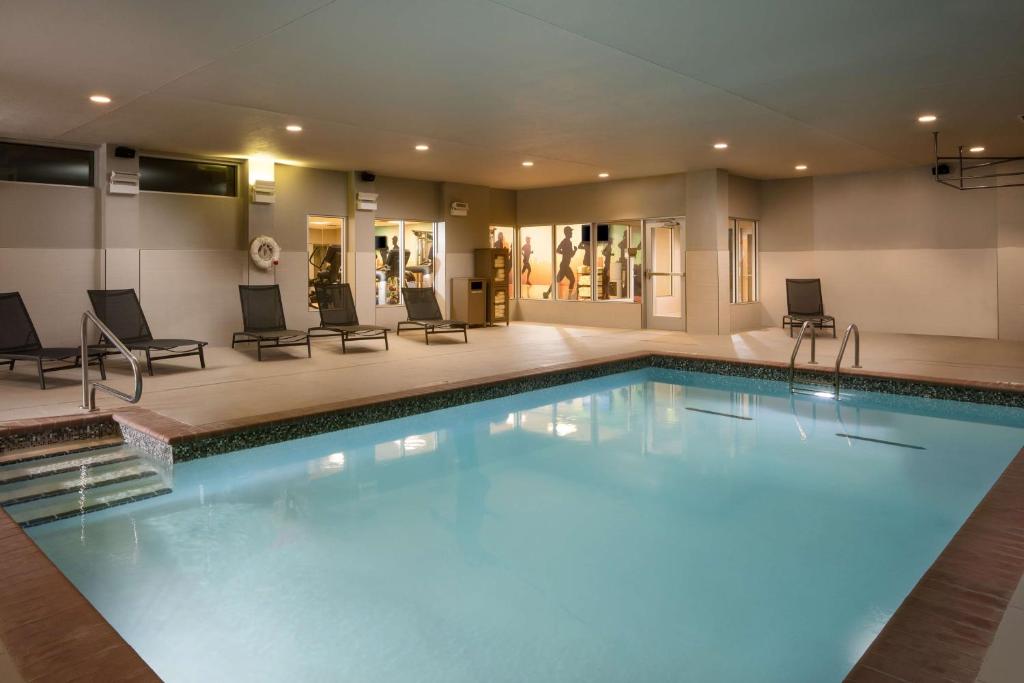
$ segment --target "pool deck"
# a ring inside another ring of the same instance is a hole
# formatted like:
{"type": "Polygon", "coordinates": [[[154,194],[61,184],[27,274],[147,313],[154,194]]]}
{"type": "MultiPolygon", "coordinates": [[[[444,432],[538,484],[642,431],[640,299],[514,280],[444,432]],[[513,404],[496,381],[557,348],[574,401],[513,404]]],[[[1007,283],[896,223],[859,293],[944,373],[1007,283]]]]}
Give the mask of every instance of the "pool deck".
{"type": "MultiPolygon", "coordinates": [[[[387,353],[378,341],[352,345],[344,356],[336,339],[317,340],[310,360],[297,348],[266,352],[264,363],[255,362],[254,352],[212,346],[207,353],[208,369],[200,370],[192,357],[156,364],[156,377],[146,377],[144,396],[139,408],[125,408],[101,393],[100,408],[117,411],[165,437],[211,433],[324,410],[416,394],[612,358],[655,352],[788,364],[793,342],[777,328],[721,337],[646,330],[625,330],[518,323],[511,326],[470,330],[470,345],[444,337],[425,346],[420,335],[394,337],[387,353]]],[[[1023,449],[850,674],[850,681],[1009,681],[1024,668],[1024,652],[1015,645],[1024,639],[1024,453],[1023,449]]],[[[0,645],[0,681],[65,680],[69,670],[89,681],[89,673],[120,671],[117,680],[155,680],[150,670],[9,518],[0,511],[0,645]]],[[[860,361],[867,373],[1024,391],[1024,343],[977,339],[864,333],[860,361]]],[[[48,374],[48,391],[39,391],[34,374],[25,366],[0,378],[0,428],[44,426],[57,416],[81,415],[76,371],[48,374]]],[[[819,337],[817,347],[820,366],[833,365],[839,341],[819,337]]],[[[127,364],[111,361],[110,384],[128,386],[127,364]]],[[[799,359],[806,363],[810,346],[806,340],[799,359]]],[[[853,364],[850,347],[844,365],[853,364]]]]}

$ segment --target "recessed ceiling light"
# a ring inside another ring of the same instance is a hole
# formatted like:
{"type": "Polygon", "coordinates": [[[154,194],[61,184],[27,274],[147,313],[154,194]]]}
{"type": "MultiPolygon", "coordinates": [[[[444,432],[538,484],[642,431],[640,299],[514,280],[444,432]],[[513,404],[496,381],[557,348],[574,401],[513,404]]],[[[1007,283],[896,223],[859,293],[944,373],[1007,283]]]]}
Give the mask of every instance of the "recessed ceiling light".
{"type": "Polygon", "coordinates": [[[984,146],[974,146],[969,149],[970,152],[974,153],[978,153],[986,151],[984,146]]]}
{"type": "Polygon", "coordinates": [[[302,132],[303,129],[301,125],[294,124],[290,124],[286,126],[286,130],[290,132],[302,132]]]}
{"type": "Polygon", "coordinates": [[[609,177],[609,173],[607,172],[600,172],[598,175],[599,178],[607,178],[609,177]]]}
{"type": "Polygon", "coordinates": [[[89,97],[90,101],[101,104],[107,104],[111,102],[111,98],[108,96],[96,94],[89,97]]]}
{"type": "Polygon", "coordinates": [[[535,164],[534,163],[533,161],[523,161],[522,166],[527,167],[531,167],[535,164]]]}
{"type": "Polygon", "coordinates": [[[928,123],[933,122],[937,120],[937,116],[933,114],[924,114],[926,115],[921,115],[916,119],[922,123],[928,123]]]}
{"type": "Polygon", "coordinates": [[[728,148],[728,143],[723,142],[719,142],[712,145],[716,149],[722,150],[728,148]]]}
{"type": "Polygon", "coordinates": [[[800,164],[793,167],[798,171],[802,171],[807,170],[808,166],[805,164],[800,164]]]}
{"type": "Polygon", "coordinates": [[[426,144],[418,144],[413,148],[417,151],[427,151],[431,148],[426,144]]]}

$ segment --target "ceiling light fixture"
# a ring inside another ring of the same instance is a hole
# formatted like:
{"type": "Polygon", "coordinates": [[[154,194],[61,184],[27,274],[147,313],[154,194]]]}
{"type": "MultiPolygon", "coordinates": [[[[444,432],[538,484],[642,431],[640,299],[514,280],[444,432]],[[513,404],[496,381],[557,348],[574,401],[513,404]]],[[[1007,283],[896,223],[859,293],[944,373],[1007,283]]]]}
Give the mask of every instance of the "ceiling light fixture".
{"type": "Polygon", "coordinates": [[[729,147],[728,143],[722,142],[718,142],[713,145],[714,148],[719,150],[723,150],[728,148],[729,147]]]}
{"type": "Polygon", "coordinates": [[[294,124],[290,124],[286,126],[286,130],[293,133],[302,132],[304,128],[300,125],[294,124]]]}
{"type": "Polygon", "coordinates": [[[598,175],[599,178],[607,178],[609,177],[609,173],[607,172],[600,172],[598,175]]]}
{"type": "Polygon", "coordinates": [[[89,96],[90,101],[101,104],[107,104],[111,102],[111,98],[108,96],[97,94],[89,96]]]}
{"type": "Polygon", "coordinates": [[[978,153],[986,151],[984,146],[974,146],[969,149],[970,152],[974,153],[978,153]]]}
{"type": "Polygon", "coordinates": [[[527,160],[522,162],[522,166],[527,167],[531,167],[535,164],[533,163],[535,162],[527,160]]]}
{"type": "Polygon", "coordinates": [[[918,122],[925,123],[929,123],[933,122],[937,120],[937,116],[933,114],[924,114],[926,115],[921,115],[917,118],[918,122]]]}
{"type": "Polygon", "coordinates": [[[421,152],[426,151],[430,149],[428,145],[426,144],[421,144],[423,143],[415,145],[414,149],[421,152]]]}
{"type": "Polygon", "coordinates": [[[808,166],[805,164],[799,164],[794,167],[796,171],[803,171],[807,170],[808,166]]]}

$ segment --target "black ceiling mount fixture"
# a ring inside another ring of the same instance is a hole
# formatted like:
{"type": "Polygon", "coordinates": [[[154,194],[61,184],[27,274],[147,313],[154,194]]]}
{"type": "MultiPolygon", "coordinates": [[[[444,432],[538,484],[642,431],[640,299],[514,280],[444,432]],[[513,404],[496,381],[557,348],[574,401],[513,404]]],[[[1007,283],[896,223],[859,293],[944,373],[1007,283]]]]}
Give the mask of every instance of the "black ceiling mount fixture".
{"type": "Polygon", "coordinates": [[[1024,156],[982,156],[972,155],[965,158],[963,145],[958,146],[956,156],[939,156],[939,131],[934,131],[933,135],[935,154],[935,161],[932,172],[937,182],[959,190],[992,189],[1007,187],[1024,187],[1024,180],[1008,182],[993,181],[993,184],[978,184],[974,182],[988,179],[1024,177],[1024,170],[976,174],[970,172],[979,169],[986,169],[1003,164],[1024,163],[1024,156]]]}

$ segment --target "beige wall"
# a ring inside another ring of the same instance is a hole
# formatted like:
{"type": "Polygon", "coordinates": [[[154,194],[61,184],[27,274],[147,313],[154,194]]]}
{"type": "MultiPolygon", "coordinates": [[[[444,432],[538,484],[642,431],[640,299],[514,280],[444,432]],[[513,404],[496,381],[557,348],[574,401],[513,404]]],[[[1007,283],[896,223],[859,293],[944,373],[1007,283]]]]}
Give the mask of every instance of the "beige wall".
{"type": "Polygon", "coordinates": [[[674,174],[646,178],[618,180],[570,186],[525,190],[517,192],[517,217],[519,225],[539,225],[563,222],[567,223],[679,216],[686,215],[686,174],[674,174]]]}
{"type": "Polygon", "coordinates": [[[141,192],[138,197],[139,211],[139,248],[146,249],[188,250],[207,249],[243,249],[248,248],[243,220],[243,209],[239,198],[155,192],[141,192]]]}
{"type": "Polygon", "coordinates": [[[761,261],[761,291],[765,324],[777,324],[785,310],[785,277],[821,277],[826,311],[836,317],[840,327],[855,321],[862,330],[985,337],[1018,338],[1023,314],[1014,306],[1012,293],[1019,285],[1010,274],[1020,255],[999,245],[1001,201],[1008,227],[1018,223],[1020,208],[1008,194],[1013,190],[961,192],[935,183],[927,167],[902,170],[766,182],[762,184],[761,261]]]}
{"type": "Polygon", "coordinates": [[[640,329],[642,324],[642,308],[640,304],[628,303],[555,301],[515,299],[511,308],[512,320],[516,320],[557,324],[640,329]]]}
{"type": "Polygon", "coordinates": [[[100,238],[96,216],[96,190],[92,188],[0,181],[0,248],[33,248],[94,249],[100,246],[100,238]]]}

